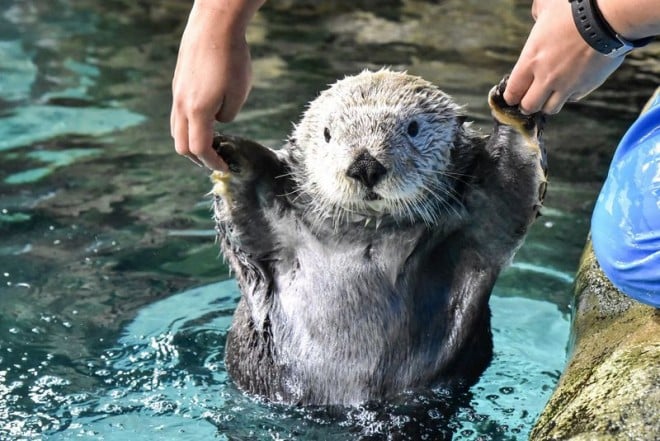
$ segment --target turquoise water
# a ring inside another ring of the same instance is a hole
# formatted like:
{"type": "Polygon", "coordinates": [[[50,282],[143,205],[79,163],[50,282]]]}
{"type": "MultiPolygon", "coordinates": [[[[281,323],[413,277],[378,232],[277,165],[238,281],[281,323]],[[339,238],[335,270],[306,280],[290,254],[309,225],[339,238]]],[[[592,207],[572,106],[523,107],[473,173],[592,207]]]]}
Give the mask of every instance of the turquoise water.
{"type": "MultiPolygon", "coordinates": [[[[52,419],[40,416],[52,433],[49,439],[131,440],[206,439],[310,439],[343,440],[363,434],[386,435],[405,431],[407,413],[391,409],[384,414],[372,408],[345,409],[339,416],[317,409],[313,411],[265,404],[245,397],[233,387],[224,370],[222,361],[225,335],[239,294],[234,281],[225,281],[180,293],[141,309],[134,320],[124,328],[117,342],[94,359],[78,367],[87,373],[94,384],[73,393],[66,392],[70,385],[66,378],[55,376],[40,379],[30,388],[34,397],[40,396],[44,408],[53,407],[52,419]]],[[[526,299],[493,297],[495,344],[499,349],[494,363],[473,391],[471,403],[459,409],[459,414],[446,424],[459,434],[454,439],[473,439],[478,433],[489,434],[494,440],[524,435],[543,403],[538,397],[547,396],[561,369],[567,332],[565,317],[552,304],[526,299]]],[[[410,397],[419,424],[428,425],[429,439],[435,439],[434,419],[440,419],[442,395],[439,391],[436,397],[410,397]]],[[[25,433],[25,425],[11,428],[17,433],[25,433]]],[[[40,417],[32,416],[33,424],[40,417]]]]}
{"type": "MultiPolygon", "coordinates": [[[[46,356],[24,381],[5,384],[2,397],[13,402],[4,434],[15,438],[38,436],[46,432],[49,439],[131,440],[178,439],[349,439],[360,434],[387,434],[400,432],[410,423],[405,412],[393,408],[384,413],[370,408],[345,409],[339,416],[317,409],[313,411],[264,404],[244,396],[233,387],[223,368],[224,338],[239,294],[234,281],[225,281],[176,294],[141,309],[133,321],[125,326],[118,339],[94,357],[72,361],[74,369],[87,380],[85,385],[75,385],[66,375],[58,374],[58,361],[46,356]],[[20,390],[32,401],[31,412],[17,412],[20,390]]],[[[561,370],[567,331],[565,317],[551,304],[534,300],[493,297],[495,345],[498,349],[495,361],[474,389],[470,401],[446,424],[458,434],[454,439],[473,439],[478,434],[487,434],[493,439],[506,439],[524,436],[544,402],[539,397],[547,396],[561,370]]],[[[430,440],[438,430],[432,425],[440,416],[443,397],[441,391],[434,397],[409,397],[419,424],[427,424],[430,440]]]]}
{"type": "MultiPolygon", "coordinates": [[[[171,0],[159,2],[64,0],[49,2],[0,1],[0,440],[77,439],[208,439],[255,440],[436,439],[447,433],[459,440],[525,440],[535,418],[549,396],[564,362],[572,278],[588,227],[588,217],[613,144],[657,81],[652,59],[638,59],[589,101],[569,108],[550,121],[546,131],[551,175],[546,208],[511,267],[500,277],[492,299],[496,360],[469,394],[452,401],[440,391],[402,398],[399,402],[345,409],[302,409],[266,404],[240,394],[228,379],[222,361],[225,335],[238,294],[213,238],[207,173],[174,154],[168,129],[171,73],[189,4],[171,0]],[[621,91],[630,78],[635,78],[636,89],[621,91]]],[[[526,4],[513,8],[507,0],[484,3],[476,1],[335,2],[319,9],[321,2],[272,0],[250,29],[255,75],[254,89],[240,117],[225,130],[278,146],[309,100],[327,84],[348,73],[388,65],[426,76],[467,105],[478,126],[490,129],[484,95],[512,65],[530,23],[526,4]]]]}

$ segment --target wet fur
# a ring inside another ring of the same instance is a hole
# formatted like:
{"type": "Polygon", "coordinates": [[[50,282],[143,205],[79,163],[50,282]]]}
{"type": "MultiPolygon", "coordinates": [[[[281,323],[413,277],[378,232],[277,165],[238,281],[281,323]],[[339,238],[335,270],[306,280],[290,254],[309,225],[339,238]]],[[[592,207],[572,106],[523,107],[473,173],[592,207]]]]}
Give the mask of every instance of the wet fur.
{"type": "Polygon", "coordinates": [[[213,146],[230,166],[230,174],[215,174],[215,218],[222,251],[235,272],[242,293],[226,343],[226,367],[232,378],[245,391],[277,401],[307,404],[353,404],[395,395],[401,391],[438,385],[462,390],[475,382],[493,358],[488,299],[497,277],[521,244],[540,207],[545,187],[542,150],[537,141],[537,125],[513,128],[501,123],[497,111],[493,133],[487,138],[469,128],[459,107],[436,87],[416,77],[385,70],[365,73],[340,81],[313,101],[286,146],[276,152],[246,139],[218,134],[213,146]],[[373,187],[380,200],[365,200],[365,189],[343,173],[358,152],[366,150],[384,164],[390,175],[373,187]],[[413,117],[424,121],[425,141],[416,144],[402,131],[413,117]],[[395,192],[418,202],[406,204],[387,199],[395,192]],[[421,188],[404,188],[408,180],[424,183],[421,188]],[[329,126],[333,145],[326,141],[329,126]]]}

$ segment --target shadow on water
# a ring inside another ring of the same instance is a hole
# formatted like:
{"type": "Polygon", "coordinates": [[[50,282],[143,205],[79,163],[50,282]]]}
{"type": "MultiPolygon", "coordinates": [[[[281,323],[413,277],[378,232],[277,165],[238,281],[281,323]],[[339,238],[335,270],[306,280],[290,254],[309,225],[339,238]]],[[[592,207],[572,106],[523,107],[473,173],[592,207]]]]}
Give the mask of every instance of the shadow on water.
{"type": "MultiPolygon", "coordinates": [[[[237,295],[213,239],[207,174],[174,154],[169,133],[170,82],[180,36],[190,4],[183,2],[60,0],[49,2],[0,1],[0,439],[125,439],[128,432],[132,439],[386,439],[438,439],[443,432],[457,439],[524,439],[562,369],[571,281],[589,224],[589,212],[617,140],[658,81],[658,44],[632,55],[627,64],[596,93],[551,119],[546,130],[551,178],[545,211],[512,265],[499,279],[492,302],[496,358],[480,382],[458,402],[437,391],[427,396],[411,395],[396,403],[335,411],[290,408],[255,402],[233,388],[222,363],[224,338],[237,295]]],[[[225,129],[277,147],[309,101],[326,85],[345,75],[386,65],[426,77],[466,104],[477,125],[487,131],[490,123],[484,97],[492,84],[511,68],[531,22],[526,1],[349,1],[270,0],[249,29],[255,75],[253,91],[240,117],[225,129]]]]}

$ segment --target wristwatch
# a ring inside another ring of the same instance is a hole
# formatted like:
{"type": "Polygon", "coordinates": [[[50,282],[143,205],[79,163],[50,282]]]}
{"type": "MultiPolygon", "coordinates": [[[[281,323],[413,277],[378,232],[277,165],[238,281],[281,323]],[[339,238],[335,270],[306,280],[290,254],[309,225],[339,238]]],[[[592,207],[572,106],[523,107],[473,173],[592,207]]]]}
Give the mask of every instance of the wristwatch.
{"type": "Polygon", "coordinates": [[[646,45],[651,41],[653,37],[646,38],[632,41],[624,38],[615,32],[603,16],[597,4],[597,0],[568,0],[572,7],[573,18],[579,32],[585,41],[593,48],[597,51],[609,57],[618,57],[626,54],[636,48],[646,45]]]}

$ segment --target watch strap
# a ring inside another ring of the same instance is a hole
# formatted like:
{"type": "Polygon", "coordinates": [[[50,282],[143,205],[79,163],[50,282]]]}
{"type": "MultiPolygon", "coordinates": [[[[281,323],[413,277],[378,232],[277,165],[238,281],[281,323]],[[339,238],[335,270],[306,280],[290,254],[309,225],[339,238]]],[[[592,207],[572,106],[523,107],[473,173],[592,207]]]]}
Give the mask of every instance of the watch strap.
{"type": "Polygon", "coordinates": [[[568,0],[571,4],[573,17],[576,27],[583,38],[592,48],[601,53],[613,57],[620,56],[637,47],[643,46],[649,42],[653,38],[648,38],[632,41],[627,40],[616,33],[602,15],[595,0],[568,0]]]}

